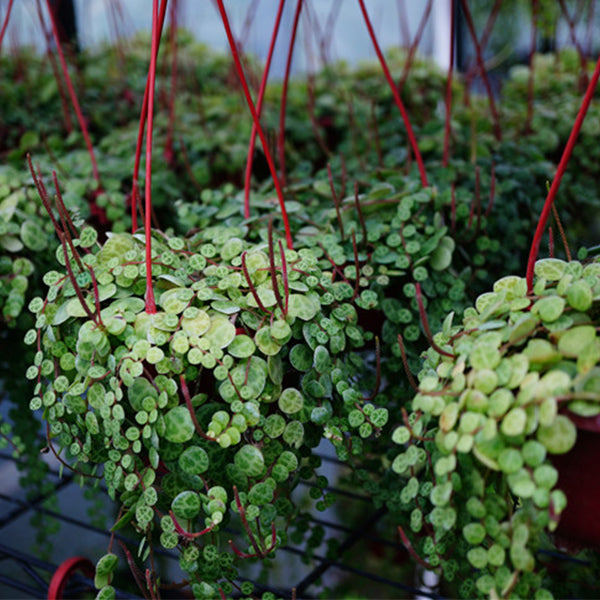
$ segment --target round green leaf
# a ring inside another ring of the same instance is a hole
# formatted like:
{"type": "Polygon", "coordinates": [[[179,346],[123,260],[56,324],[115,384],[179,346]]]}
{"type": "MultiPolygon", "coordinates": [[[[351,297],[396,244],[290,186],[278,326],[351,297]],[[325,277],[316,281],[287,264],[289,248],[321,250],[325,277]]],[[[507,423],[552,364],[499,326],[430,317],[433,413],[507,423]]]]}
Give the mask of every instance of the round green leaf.
{"type": "Polygon", "coordinates": [[[568,417],[559,414],[551,425],[544,427],[540,427],[537,432],[537,438],[551,454],[563,454],[569,451],[575,445],[577,434],[576,427],[568,417]]]}
{"type": "Polygon", "coordinates": [[[234,463],[244,474],[250,477],[258,477],[262,475],[265,469],[264,458],[261,451],[256,447],[247,443],[237,451],[234,457],[234,463]]]}
{"type": "Polygon", "coordinates": [[[201,503],[199,495],[195,492],[190,490],[186,490],[178,494],[173,500],[171,507],[176,517],[180,519],[184,519],[188,520],[193,519],[200,513],[201,503]]]}
{"type": "Polygon", "coordinates": [[[192,439],[195,432],[195,426],[187,406],[178,406],[169,410],[164,416],[165,430],[165,438],[170,441],[176,443],[184,443],[192,439]]]}
{"type": "Polygon", "coordinates": [[[279,408],[286,414],[294,414],[298,412],[303,408],[304,400],[301,392],[295,388],[286,388],[281,394],[278,401],[279,408]]]}

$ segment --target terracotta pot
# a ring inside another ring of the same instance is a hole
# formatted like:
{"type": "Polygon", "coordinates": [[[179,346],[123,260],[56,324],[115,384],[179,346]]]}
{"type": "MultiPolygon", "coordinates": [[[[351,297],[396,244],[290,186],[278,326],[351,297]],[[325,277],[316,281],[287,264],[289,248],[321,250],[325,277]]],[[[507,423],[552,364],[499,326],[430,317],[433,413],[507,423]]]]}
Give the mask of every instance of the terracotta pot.
{"type": "Polygon", "coordinates": [[[574,422],[578,429],[577,441],[573,449],[565,455],[554,456],[552,460],[559,473],[558,488],[564,491],[568,499],[567,507],[561,516],[556,536],[585,547],[600,548],[600,417],[584,418],[569,414],[569,418],[574,422]]]}

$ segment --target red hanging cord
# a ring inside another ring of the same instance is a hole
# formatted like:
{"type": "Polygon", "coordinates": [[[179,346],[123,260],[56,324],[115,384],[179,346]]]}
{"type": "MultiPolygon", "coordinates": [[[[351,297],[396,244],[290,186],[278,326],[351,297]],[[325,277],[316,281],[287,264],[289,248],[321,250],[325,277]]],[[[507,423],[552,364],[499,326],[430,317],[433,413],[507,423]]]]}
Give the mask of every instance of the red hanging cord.
{"type": "Polygon", "coordinates": [[[387,81],[394,96],[395,101],[401,113],[407,132],[410,145],[415,155],[423,187],[429,186],[422,157],[407,113],[398,91],[397,87],[394,82],[376,37],[363,0],[358,0],[368,31],[387,81]]]}
{"type": "Polygon", "coordinates": [[[583,100],[562,156],[539,219],[532,243],[529,256],[526,275],[528,293],[531,294],[533,290],[533,282],[535,262],[537,258],[541,241],[551,210],[554,201],[574,147],[579,133],[593,97],[600,75],[600,57],[599,57],[593,74],[588,86],[583,100]]]}

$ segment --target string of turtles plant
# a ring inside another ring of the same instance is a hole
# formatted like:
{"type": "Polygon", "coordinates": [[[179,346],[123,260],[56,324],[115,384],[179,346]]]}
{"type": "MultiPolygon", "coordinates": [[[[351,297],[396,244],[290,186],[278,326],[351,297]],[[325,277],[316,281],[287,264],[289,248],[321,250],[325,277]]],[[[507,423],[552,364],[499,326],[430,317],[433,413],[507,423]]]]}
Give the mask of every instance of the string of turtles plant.
{"type": "Polygon", "coordinates": [[[571,451],[577,439],[577,428],[571,415],[586,417],[599,415],[597,301],[600,292],[599,263],[567,262],[553,258],[535,261],[556,193],[600,75],[599,58],[541,215],[531,248],[526,278],[511,276],[502,277],[465,312],[460,326],[453,326],[453,312],[448,315],[440,332],[434,336],[435,344],[426,354],[416,393],[408,410],[402,410],[403,424],[394,431],[393,441],[404,447],[391,467],[403,480],[402,490],[394,502],[396,509],[405,513],[398,531],[424,567],[437,570],[449,581],[459,578],[458,594],[464,596],[552,598],[545,573],[536,555],[545,533],[555,531],[568,501],[558,482],[558,473],[550,457],[571,451]]]}

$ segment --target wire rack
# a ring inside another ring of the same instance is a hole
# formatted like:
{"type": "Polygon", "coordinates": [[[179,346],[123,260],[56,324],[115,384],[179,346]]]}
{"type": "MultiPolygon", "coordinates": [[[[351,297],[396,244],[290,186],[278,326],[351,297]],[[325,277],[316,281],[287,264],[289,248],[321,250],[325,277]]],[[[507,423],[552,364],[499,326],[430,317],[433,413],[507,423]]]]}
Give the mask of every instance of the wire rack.
{"type": "MultiPolygon", "coordinates": [[[[390,535],[381,532],[386,514],[385,509],[374,509],[368,496],[330,486],[326,491],[335,493],[343,504],[344,516],[355,512],[357,524],[340,523],[334,511],[309,515],[310,524],[319,525],[325,530],[325,542],[307,558],[307,547],[287,545],[279,548],[267,583],[257,573],[246,574],[259,592],[270,591],[280,598],[318,598],[335,592],[339,597],[434,598],[441,598],[433,589],[414,581],[420,578],[413,568],[401,567],[406,557],[406,548],[390,535]],[[336,559],[326,557],[325,543],[332,538],[337,540],[336,559]],[[381,560],[384,554],[395,559],[381,560]]],[[[52,467],[49,476],[54,484],[47,492],[29,500],[22,498],[23,494],[19,488],[7,489],[6,478],[16,481],[16,461],[6,453],[0,454],[0,598],[47,598],[49,582],[59,563],[75,554],[84,556],[93,562],[105,552],[111,534],[108,530],[91,524],[85,508],[89,504],[76,480],[69,474],[60,474],[52,467]],[[45,548],[35,547],[35,528],[30,525],[31,517],[37,515],[54,518],[60,525],[60,531],[50,537],[49,542],[53,549],[49,559],[43,558],[45,548]],[[54,494],[58,499],[57,509],[46,507],[46,502],[54,494]]],[[[64,597],[79,598],[93,595],[93,581],[81,575],[71,577],[64,597]]],[[[178,559],[174,552],[157,549],[161,573],[178,574],[178,559]]],[[[341,467],[334,458],[322,456],[334,472],[341,467]]],[[[138,598],[135,594],[117,588],[117,598],[138,598]]],[[[137,542],[124,536],[115,536],[131,548],[136,548],[137,542]]],[[[182,597],[166,592],[164,598],[182,597]]],[[[302,487],[310,486],[311,482],[302,482],[302,487]]]]}

